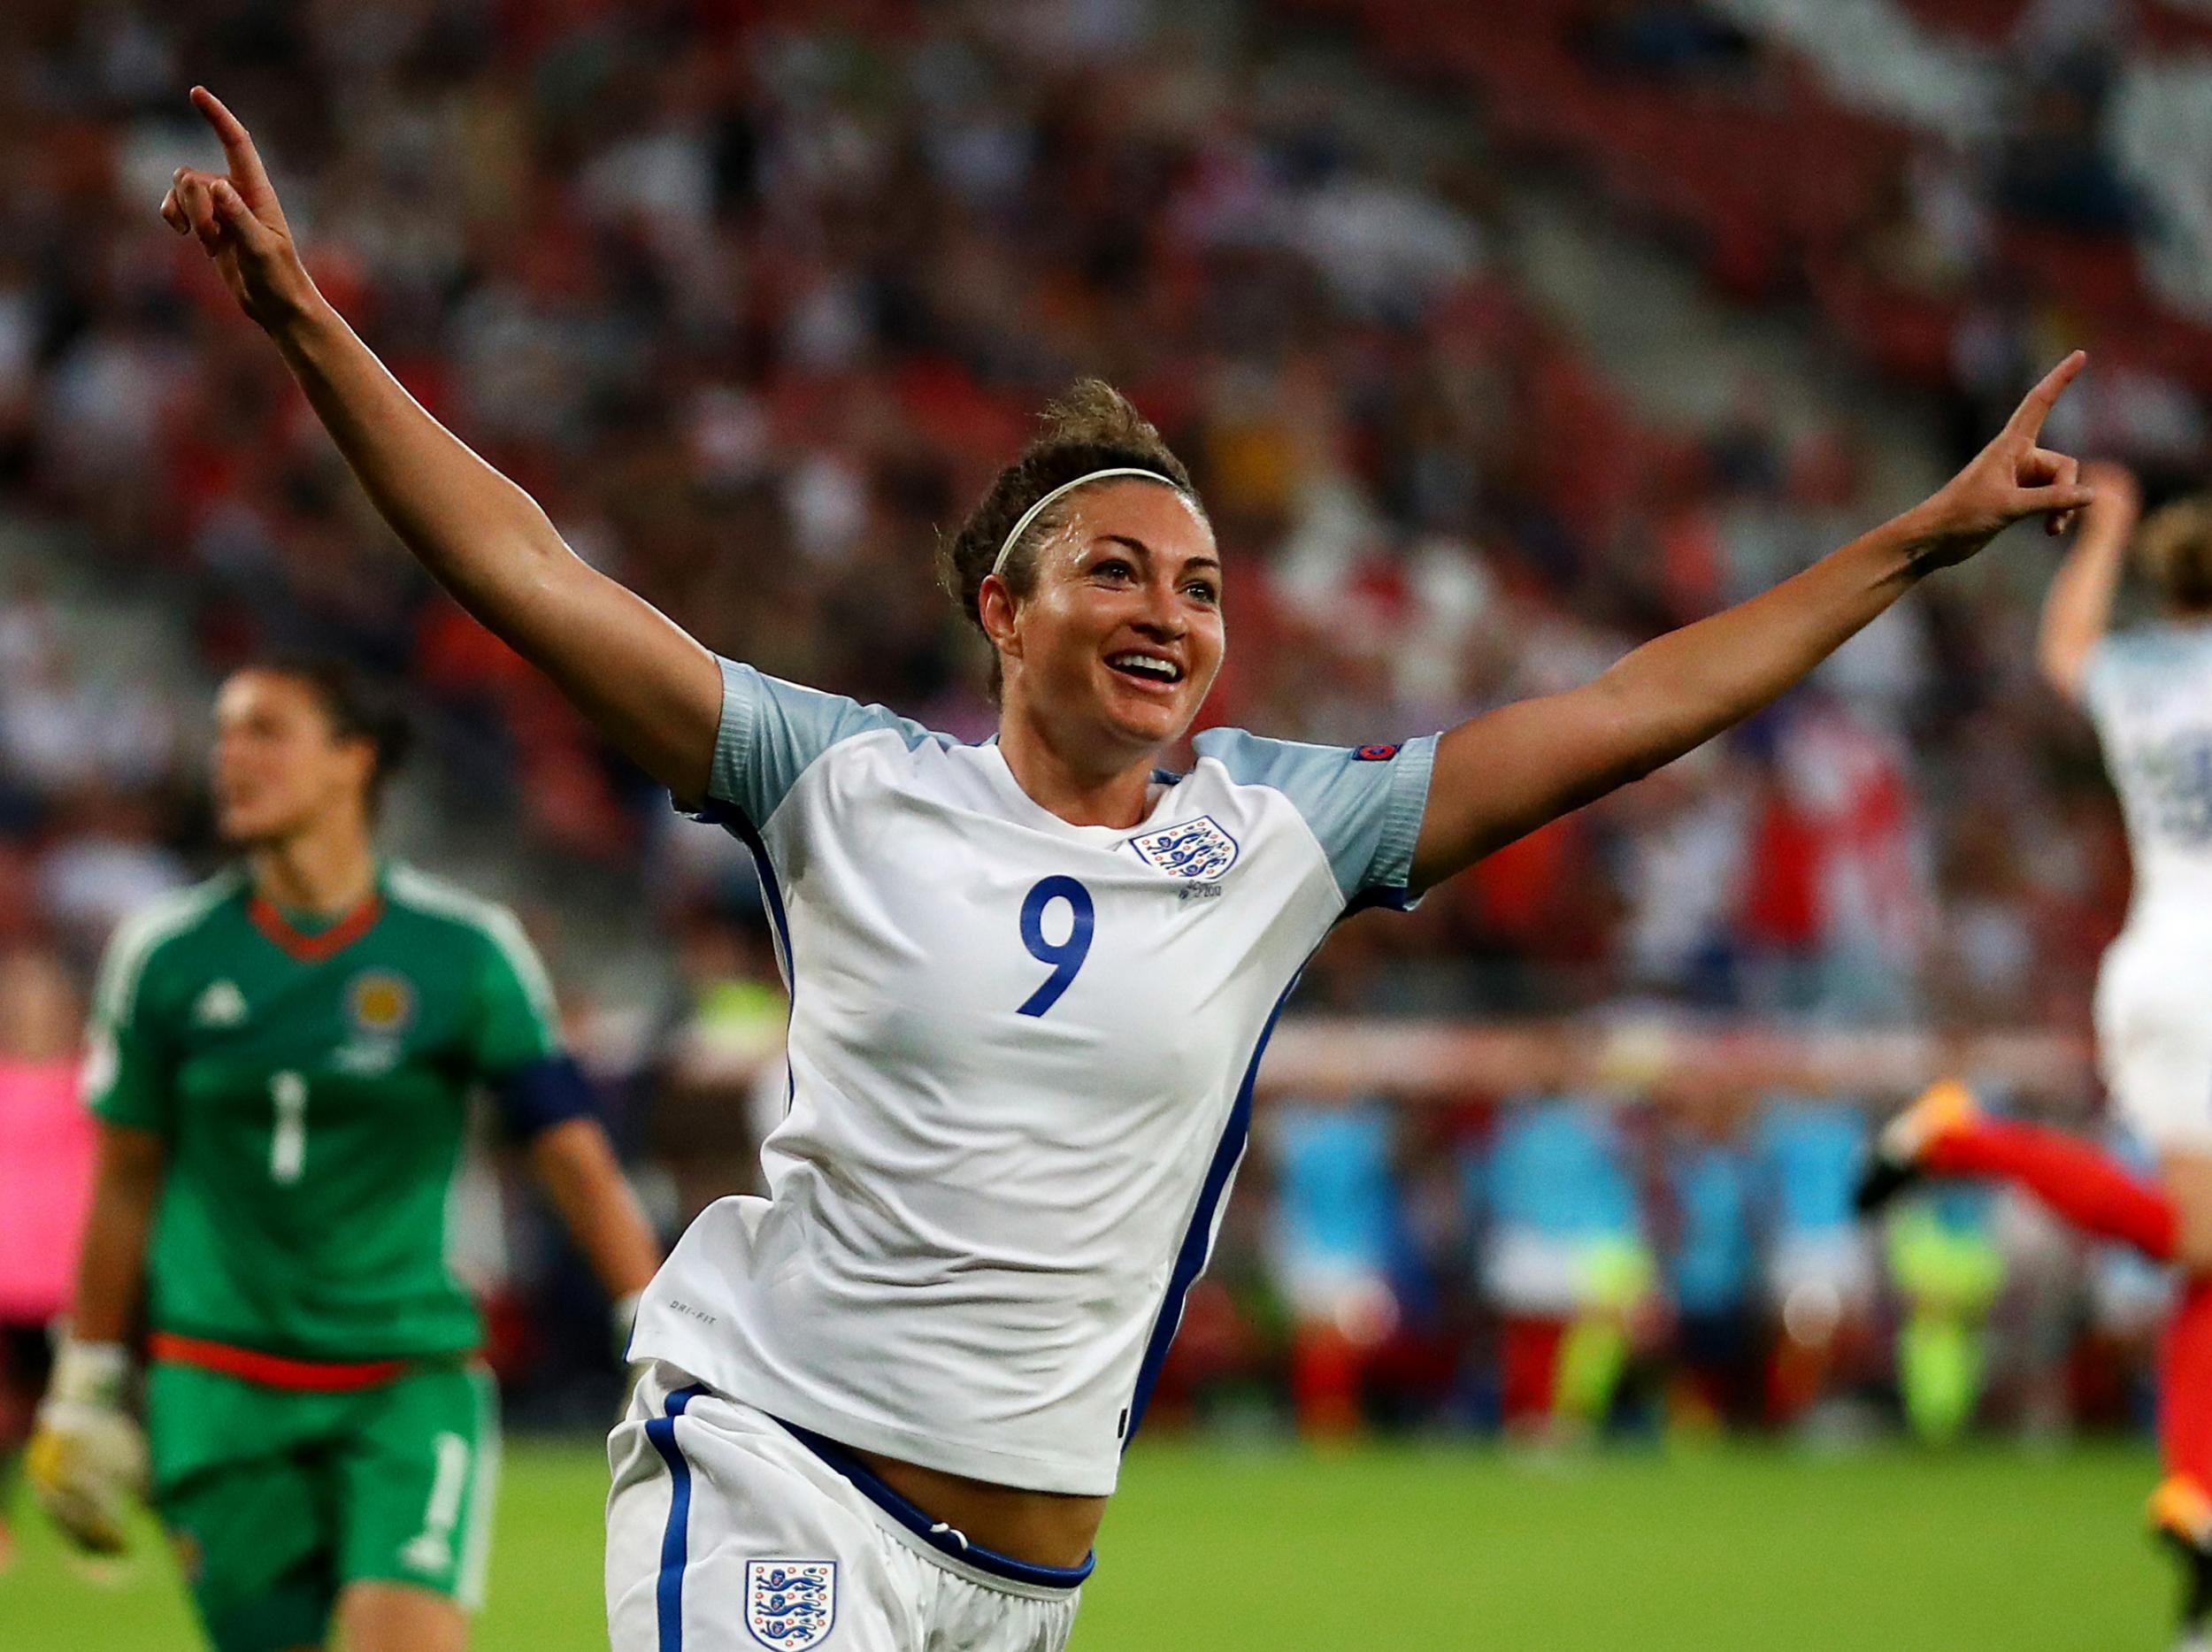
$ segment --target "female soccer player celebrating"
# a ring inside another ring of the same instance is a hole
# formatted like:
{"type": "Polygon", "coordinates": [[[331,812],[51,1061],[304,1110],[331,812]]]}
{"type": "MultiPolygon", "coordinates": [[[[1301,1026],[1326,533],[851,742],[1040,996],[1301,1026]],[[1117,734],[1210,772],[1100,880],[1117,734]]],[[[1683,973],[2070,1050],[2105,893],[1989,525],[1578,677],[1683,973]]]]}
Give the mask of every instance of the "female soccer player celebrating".
{"type": "Polygon", "coordinates": [[[1091,384],[1053,411],[1043,435],[1001,473],[949,549],[949,583],[995,651],[999,736],[967,749],[892,715],[718,660],[641,600],[572,555],[541,511],[417,406],[314,289],[248,134],[210,94],[194,91],[227,150],[227,175],[180,170],[164,217],[205,248],[244,311],[269,333],[380,511],[448,590],[543,671],[673,795],[744,839],[758,859],[791,994],[789,1113],[764,1150],[770,1196],[722,1200],[700,1217],[645,1296],[632,1352],[653,1364],[614,1441],[607,1569],[611,1635],[618,1652],[818,1645],[1019,1652],[1064,1644],[1103,1505],[1238,1166],[1259,1049],[1305,957],[1348,909],[1403,904],[1493,849],[1675,757],[1768,703],[1930,572],[1972,555],[2009,522],[2085,505],[2071,461],[2036,445],[2040,422],[2081,360],[2062,363],[1978,458],[1933,498],[1750,603],[1644,646],[1591,684],[1402,744],[1335,750],[1210,730],[1188,775],[1162,774],[1155,760],[1189,727],[1223,659],[1223,565],[1185,468],[1117,395],[1091,384]]]}
{"type": "Polygon", "coordinates": [[[2050,685],[2091,714],[2123,803],[2136,883],[2126,924],[2102,961],[2094,1006],[2100,1066],[2120,1118],[2159,1156],[2159,1174],[2148,1179],[2080,1137],[1980,1113],[1964,1086],[1947,1080],[1888,1124],[1859,1196],[1871,1210],[1924,1175],[1979,1176],[2013,1181],[2085,1232],[2131,1245],[2187,1272],[2160,1350],[2160,1436],[2167,1478],[2151,1501],[2153,1525],[2177,1548],[2188,1576],[2183,1607],[2185,1646],[2212,1647],[2212,995],[2205,986],[2212,967],[2212,496],[2176,502],[2139,526],[2136,480],[2120,466],[2093,463],[2087,470],[2096,497],[2045,602],[2039,661],[2050,685]],[[2108,621],[2131,548],[2165,609],[2161,622],[2111,635],[2108,621]]]}
{"type": "Polygon", "coordinates": [[[474,1306],[445,1266],[449,1206],[472,1092],[488,1087],[601,1280],[618,1300],[642,1288],[657,1259],[652,1240],[560,1043],[546,976],[511,915],[373,853],[373,803],[400,732],[342,667],[297,660],[237,672],[219,695],[213,789],[219,828],[242,864],[141,915],[119,932],[102,970],[85,1084],[99,1124],[98,1168],[71,1326],[29,1455],[32,1478],[63,1528],[88,1548],[113,1549],[145,1450],[123,1408],[127,1338],[144,1285],[151,1361],[146,1399],[155,1502],[181,1551],[203,1623],[218,1652],[279,1652],[319,1645],[333,1620],[350,1652],[458,1652],[480,1583],[497,1466],[498,1425],[474,1306]]]}

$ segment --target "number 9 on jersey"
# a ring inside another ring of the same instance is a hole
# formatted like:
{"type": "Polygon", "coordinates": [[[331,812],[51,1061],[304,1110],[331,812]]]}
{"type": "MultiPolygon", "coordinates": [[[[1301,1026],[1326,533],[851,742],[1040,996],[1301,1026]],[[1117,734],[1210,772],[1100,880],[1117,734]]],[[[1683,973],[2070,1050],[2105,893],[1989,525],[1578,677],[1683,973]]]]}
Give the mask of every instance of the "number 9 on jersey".
{"type": "Polygon", "coordinates": [[[1094,925],[1094,903],[1086,886],[1070,876],[1057,875],[1041,880],[1026,895],[1020,915],[1020,931],[1025,945],[1033,957],[1054,966],[1054,971],[1018,1009],[1018,1014],[1041,1018],[1064,993],[1079,971],[1090,948],[1094,925]],[[1044,924],[1047,909],[1056,901],[1065,901],[1071,913],[1067,939],[1056,944],[1045,939],[1044,924]]]}

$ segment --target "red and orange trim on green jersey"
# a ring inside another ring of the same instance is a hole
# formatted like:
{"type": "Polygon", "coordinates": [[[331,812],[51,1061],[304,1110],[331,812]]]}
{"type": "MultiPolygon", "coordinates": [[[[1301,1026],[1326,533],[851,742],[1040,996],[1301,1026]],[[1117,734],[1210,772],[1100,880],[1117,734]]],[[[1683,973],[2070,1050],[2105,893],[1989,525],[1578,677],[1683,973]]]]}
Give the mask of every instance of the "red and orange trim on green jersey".
{"type": "Polygon", "coordinates": [[[406,1374],[412,1362],[403,1359],[347,1362],[296,1359],[206,1339],[157,1331],[150,1336],[148,1352],[152,1362],[186,1365],[274,1388],[303,1393],[348,1393],[386,1385],[406,1374]]]}
{"type": "Polygon", "coordinates": [[[298,962],[312,964],[327,960],[368,934],[382,916],[386,902],[380,887],[369,892],[353,909],[325,929],[311,933],[297,928],[273,901],[256,891],[249,899],[247,909],[249,918],[264,936],[298,962]]]}

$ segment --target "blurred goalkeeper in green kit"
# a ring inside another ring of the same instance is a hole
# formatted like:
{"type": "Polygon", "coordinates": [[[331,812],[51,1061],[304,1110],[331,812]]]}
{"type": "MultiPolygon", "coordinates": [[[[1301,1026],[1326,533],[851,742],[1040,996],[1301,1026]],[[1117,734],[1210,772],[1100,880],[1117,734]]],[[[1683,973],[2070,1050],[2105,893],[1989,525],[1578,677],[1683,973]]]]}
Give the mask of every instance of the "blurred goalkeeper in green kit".
{"type": "Polygon", "coordinates": [[[480,1591],[496,1478],[499,1430],[474,1305],[445,1265],[449,1207],[472,1097],[487,1091],[622,1317],[657,1263],[655,1244],[560,1041],[545,972],[511,912],[376,855],[371,835],[378,791],[403,734],[348,671],[326,662],[299,660],[241,670],[219,691],[213,784],[217,824],[240,865],[134,918],[111,941],[96,990],[85,1087],[100,1125],[99,1169],[72,1324],[29,1454],[30,1476],[55,1519],[88,1548],[119,1548],[131,1497],[146,1484],[177,1548],[207,1634],[219,1652],[295,1652],[338,1636],[349,1652],[457,1652],[480,1591]],[[130,1337],[142,1300],[149,1335],[143,1441],[127,1410],[130,1337]]]}

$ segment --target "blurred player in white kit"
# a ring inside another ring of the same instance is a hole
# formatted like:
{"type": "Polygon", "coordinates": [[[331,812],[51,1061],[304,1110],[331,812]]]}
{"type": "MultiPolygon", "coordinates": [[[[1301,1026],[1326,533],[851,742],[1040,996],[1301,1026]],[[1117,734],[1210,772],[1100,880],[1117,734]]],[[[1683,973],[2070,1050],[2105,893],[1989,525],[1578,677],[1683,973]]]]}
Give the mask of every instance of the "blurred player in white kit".
{"type": "Polygon", "coordinates": [[[2102,960],[2093,1009],[2100,1067],[2117,1117],[2157,1154],[2157,1172],[2146,1175],[2088,1139],[1984,1115],[1962,1085],[1947,1080],[1889,1124],[1859,1194],[1863,1208],[1874,1210],[1922,1175],[1978,1176],[2015,1182],[2080,1228],[2179,1265],[2185,1274],[2161,1342],[2159,1427],[2165,1478],[2149,1503],[2154,1529],[2180,1554],[2185,1573],[2181,1646],[2212,1648],[2212,495],[2173,503],[2141,523],[2137,480],[2117,465],[2084,467],[2098,495],[2046,601],[2038,658],[2045,678],[2092,718],[2124,811],[2135,886],[2124,927],[2102,960]],[[2162,611],[2155,620],[2115,634],[2109,620],[2131,549],[2162,611]]]}

